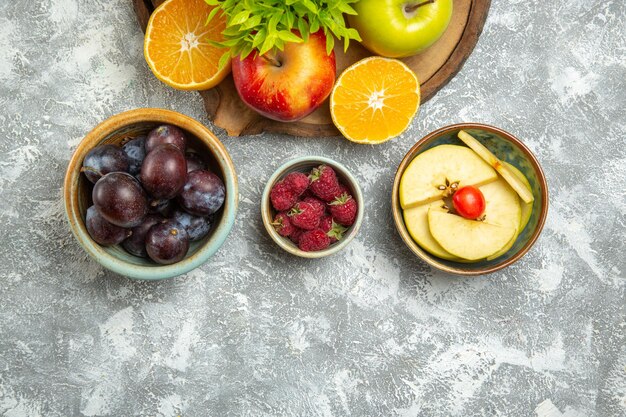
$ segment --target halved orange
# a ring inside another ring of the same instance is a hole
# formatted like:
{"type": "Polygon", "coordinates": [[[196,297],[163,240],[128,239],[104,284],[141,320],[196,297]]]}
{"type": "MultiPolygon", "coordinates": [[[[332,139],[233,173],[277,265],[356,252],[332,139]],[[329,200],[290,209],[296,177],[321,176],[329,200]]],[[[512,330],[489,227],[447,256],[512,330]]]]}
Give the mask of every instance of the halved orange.
{"type": "Polygon", "coordinates": [[[340,76],[335,85],[331,94],[330,105],[332,120],[343,136],[354,142],[366,144],[379,144],[398,136],[408,127],[417,112],[420,102],[420,88],[418,80],[414,72],[399,60],[374,56],[362,60],[347,68],[340,76]]]}
{"type": "Polygon", "coordinates": [[[144,42],[144,56],[151,70],[157,78],[172,87],[181,90],[204,90],[215,86],[227,76],[231,68],[228,63],[222,70],[218,70],[218,63],[220,58],[227,50],[211,45],[210,41],[224,41],[222,34],[226,24],[226,19],[219,12],[207,26],[207,18],[213,7],[206,4],[204,0],[167,0],[154,11],[147,25],[144,42]]]}

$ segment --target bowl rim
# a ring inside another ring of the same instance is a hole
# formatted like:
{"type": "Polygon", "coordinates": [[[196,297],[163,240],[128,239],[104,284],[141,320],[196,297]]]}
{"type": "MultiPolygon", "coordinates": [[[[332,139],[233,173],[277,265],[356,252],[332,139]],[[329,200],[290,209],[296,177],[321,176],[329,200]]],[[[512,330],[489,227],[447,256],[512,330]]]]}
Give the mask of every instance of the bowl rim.
{"type": "Polygon", "coordinates": [[[64,201],[66,216],[72,232],[82,248],[95,260],[109,270],[131,278],[151,281],[175,277],[190,271],[205,263],[222,245],[234,225],[238,204],[238,182],[235,168],[228,152],[222,143],[208,128],[198,121],[186,115],[170,110],[155,108],[138,108],[113,115],[101,122],[85,135],[73,153],[67,168],[64,181],[64,201]],[[128,263],[111,255],[106,251],[89,236],[79,209],[78,184],[83,159],[86,153],[114,131],[126,126],[141,122],[173,124],[187,130],[199,139],[213,155],[221,170],[226,189],[226,198],[224,203],[222,219],[209,238],[195,253],[176,263],[169,265],[144,266],[128,263]]]}
{"type": "Polygon", "coordinates": [[[549,196],[547,183],[545,175],[536,157],[524,143],[512,134],[500,128],[486,124],[470,122],[448,125],[432,131],[415,143],[404,156],[396,171],[392,191],[392,211],[396,228],[402,239],[412,252],[429,265],[447,273],[465,276],[476,276],[489,274],[500,270],[516,262],[526,254],[537,240],[543,229],[547,217],[549,202],[549,196]],[[408,165],[417,155],[417,151],[423,144],[444,133],[462,129],[479,129],[500,135],[516,145],[527,157],[536,173],[541,187],[541,194],[542,200],[538,222],[536,228],[528,241],[519,251],[509,258],[491,266],[472,270],[453,267],[437,261],[438,258],[425,252],[410,236],[405,226],[399,201],[399,186],[402,175],[408,165]]]}
{"type": "Polygon", "coordinates": [[[364,214],[364,202],[362,192],[358,182],[345,166],[335,160],[325,157],[314,155],[299,157],[289,160],[278,167],[266,183],[262,196],[261,207],[261,214],[264,227],[274,242],[285,251],[293,255],[310,259],[316,259],[332,255],[340,251],[350,243],[357,234],[361,226],[364,214]],[[354,223],[350,228],[349,233],[340,241],[321,251],[307,252],[300,250],[297,246],[287,243],[287,238],[279,235],[271,224],[272,220],[271,215],[270,199],[269,197],[272,186],[282,177],[289,168],[300,163],[309,163],[313,165],[325,164],[331,166],[338,171],[338,173],[347,179],[354,190],[354,197],[358,205],[358,209],[357,216],[354,223]]]}

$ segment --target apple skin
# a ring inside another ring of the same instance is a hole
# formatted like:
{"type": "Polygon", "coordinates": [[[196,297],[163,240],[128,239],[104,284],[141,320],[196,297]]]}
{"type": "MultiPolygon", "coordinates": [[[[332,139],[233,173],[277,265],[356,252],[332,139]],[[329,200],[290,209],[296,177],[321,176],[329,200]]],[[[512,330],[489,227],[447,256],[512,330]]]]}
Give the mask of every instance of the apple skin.
{"type": "Polygon", "coordinates": [[[425,0],[360,0],[352,6],[359,15],[348,15],[349,25],[358,31],[362,39],[362,44],[373,53],[383,56],[393,58],[405,57],[417,54],[430,46],[443,35],[451,19],[453,6],[453,0],[436,0],[432,3],[424,4],[410,13],[405,12],[406,5],[417,5],[425,0]]]}
{"type": "Polygon", "coordinates": [[[296,121],[308,115],[321,105],[331,93],[335,81],[336,64],[334,51],[327,55],[326,50],[326,37],[322,30],[310,35],[308,41],[303,43],[286,42],[283,51],[276,50],[262,55],[253,52],[244,59],[234,58],[232,62],[232,72],[235,84],[240,97],[247,105],[262,115],[271,119],[284,122],[296,121]]]}

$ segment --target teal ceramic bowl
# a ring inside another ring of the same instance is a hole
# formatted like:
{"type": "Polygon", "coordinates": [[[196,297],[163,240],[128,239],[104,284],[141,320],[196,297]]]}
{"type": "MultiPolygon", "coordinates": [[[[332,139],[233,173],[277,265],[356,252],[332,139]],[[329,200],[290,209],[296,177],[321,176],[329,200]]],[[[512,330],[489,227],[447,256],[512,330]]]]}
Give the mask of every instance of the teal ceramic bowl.
{"type": "Polygon", "coordinates": [[[261,212],[263,223],[268,233],[277,245],[290,254],[306,258],[319,258],[335,254],[348,245],[358,232],[362,223],[364,211],[364,203],[361,190],[357,181],[343,165],[331,159],[319,156],[305,156],[288,161],[277,169],[268,181],[262,195],[261,212]],[[270,201],[270,192],[275,183],[279,181],[288,174],[296,171],[308,173],[313,168],[323,164],[330,166],[336,171],[339,181],[349,189],[359,208],[355,222],[345,233],[343,239],[330,245],[327,249],[313,252],[306,252],[301,250],[289,239],[278,234],[272,223],[276,212],[273,208],[270,201]]]}
{"type": "Polygon", "coordinates": [[[224,242],[234,223],[238,204],[238,187],[235,169],[227,150],[212,132],[199,122],[187,116],[169,110],[145,108],[133,110],[116,115],[101,123],[85,136],[72,156],[65,176],[64,189],[65,208],[70,227],[78,242],[91,257],[108,269],[131,278],[147,280],[158,280],[181,275],[205,263],[219,248],[224,242]],[[157,126],[164,123],[178,126],[186,133],[189,148],[199,153],[208,164],[210,169],[222,179],[226,188],[226,197],[224,205],[215,215],[215,222],[211,231],[204,239],[192,243],[186,257],[178,263],[167,265],[159,265],[149,260],[131,255],[118,245],[106,247],[101,246],[91,239],[86,229],[84,222],[86,212],[91,203],[91,195],[92,185],[80,172],[84,157],[93,148],[101,144],[112,143],[119,144],[126,138],[144,135],[157,126]]]}
{"type": "Polygon", "coordinates": [[[548,209],[548,190],[545,177],[537,159],[527,147],[518,139],[509,133],[499,128],[487,125],[472,123],[463,123],[444,127],[429,134],[420,140],[411,148],[402,161],[397,170],[393,187],[392,198],[392,209],[396,227],[403,240],[413,253],[430,265],[445,272],[462,275],[481,275],[491,273],[502,269],[514,263],[527,253],[538,238],[546,220],[548,209]],[[411,237],[404,222],[402,209],[399,202],[399,187],[402,176],[409,163],[419,154],[433,147],[444,144],[465,145],[457,137],[459,130],[464,130],[476,138],[501,160],[510,163],[521,171],[529,181],[534,198],[532,213],[528,223],[519,235],[513,245],[508,251],[497,258],[470,263],[461,263],[447,260],[434,256],[420,247],[411,237]]]}

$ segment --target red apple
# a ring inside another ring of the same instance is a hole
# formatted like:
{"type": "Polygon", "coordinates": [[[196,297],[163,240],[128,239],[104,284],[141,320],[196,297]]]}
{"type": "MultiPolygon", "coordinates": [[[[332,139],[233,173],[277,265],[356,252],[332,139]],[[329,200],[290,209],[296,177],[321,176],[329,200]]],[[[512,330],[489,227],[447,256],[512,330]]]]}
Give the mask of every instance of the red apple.
{"type": "Polygon", "coordinates": [[[310,35],[308,41],[303,43],[286,42],[283,51],[277,50],[261,55],[254,52],[244,59],[234,58],[232,62],[232,71],[235,84],[240,97],[249,106],[264,116],[279,121],[294,121],[305,117],[321,105],[331,92],[335,79],[336,65],[334,51],[328,56],[326,52],[326,37],[322,30],[310,35]]]}

